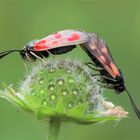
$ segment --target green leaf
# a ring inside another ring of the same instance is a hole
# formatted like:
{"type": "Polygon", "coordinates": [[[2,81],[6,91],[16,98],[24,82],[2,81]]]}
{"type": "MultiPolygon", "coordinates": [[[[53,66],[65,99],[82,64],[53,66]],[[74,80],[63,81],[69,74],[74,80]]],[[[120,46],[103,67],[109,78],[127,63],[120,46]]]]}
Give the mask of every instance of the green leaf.
{"type": "Polygon", "coordinates": [[[84,104],[79,105],[72,109],[67,113],[68,116],[76,118],[79,118],[83,116],[87,107],[87,104],[86,103],[84,104]]]}
{"type": "Polygon", "coordinates": [[[42,107],[38,108],[37,117],[39,119],[48,118],[46,117],[56,116],[57,112],[52,108],[47,106],[45,107],[40,106],[42,107]]]}
{"type": "Polygon", "coordinates": [[[65,114],[66,112],[63,102],[63,100],[64,99],[60,98],[57,103],[55,110],[57,113],[61,114],[65,114]]]}

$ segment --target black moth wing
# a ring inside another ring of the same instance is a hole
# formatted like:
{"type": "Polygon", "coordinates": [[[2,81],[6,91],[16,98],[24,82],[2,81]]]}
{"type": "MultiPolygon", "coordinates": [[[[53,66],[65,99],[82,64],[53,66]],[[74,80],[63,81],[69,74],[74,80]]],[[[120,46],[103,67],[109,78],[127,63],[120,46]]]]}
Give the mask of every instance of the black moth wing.
{"type": "Polygon", "coordinates": [[[50,53],[56,55],[60,55],[71,51],[77,46],[75,45],[70,45],[68,46],[63,46],[58,48],[50,49],[49,51],[50,53]]]}
{"type": "Polygon", "coordinates": [[[42,40],[46,40],[47,43],[44,44],[40,43],[38,43],[42,41],[40,40],[36,45],[35,43],[35,48],[37,44],[40,48],[40,49],[36,51],[38,51],[42,50],[42,52],[40,52],[45,54],[46,50],[52,54],[57,55],[63,54],[71,51],[78,45],[85,43],[89,41],[89,37],[87,33],[83,31],[77,30],[68,29],[68,30],[59,31],[59,32],[52,34],[49,35],[43,39],[42,40]],[[80,38],[74,39],[74,38],[70,40],[69,40],[72,35],[75,35],[79,37],[80,38]],[[46,49],[42,48],[41,47],[41,46],[45,45],[43,46],[49,46],[48,48],[46,47],[46,49]],[[55,36],[57,35],[61,35],[61,38],[56,38],[55,36]],[[56,43],[54,45],[54,42],[58,42],[56,43]]]}
{"type": "Polygon", "coordinates": [[[83,49],[87,50],[91,59],[95,59],[93,61],[98,65],[96,66],[100,66],[104,68],[112,78],[115,78],[117,75],[120,76],[120,73],[118,69],[115,64],[115,63],[107,46],[104,40],[102,39],[94,33],[89,33],[90,41],[89,41],[81,46],[85,47],[83,49]]]}

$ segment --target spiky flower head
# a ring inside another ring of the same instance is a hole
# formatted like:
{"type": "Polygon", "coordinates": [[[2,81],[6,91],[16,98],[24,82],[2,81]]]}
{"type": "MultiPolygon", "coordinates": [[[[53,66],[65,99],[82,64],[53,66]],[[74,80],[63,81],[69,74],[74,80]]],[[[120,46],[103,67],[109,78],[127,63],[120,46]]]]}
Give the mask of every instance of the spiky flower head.
{"type": "Polygon", "coordinates": [[[104,100],[103,93],[104,89],[97,83],[98,77],[96,76],[91,76],[92,70],[85,65],[79,62],[67,60],[54,60],[49,59],[44,63],[37,63],[31,70],[24,80],[20,84],[19,90],[15,91],[12,86],[7,87],[7,85],[5,90],[0,92],[0,97],[2,97],[26,110],[26,111],[34,113],[38,119],[53,118],[51,117],[59,118],[63,121],[73,121],[77,123],[86,124],[95,123],[103,121],[112,120],[118,120],[121,118],[126,117],[128,113],[126,112],[120,107],[113,105],[113,103],[104,100]]]}

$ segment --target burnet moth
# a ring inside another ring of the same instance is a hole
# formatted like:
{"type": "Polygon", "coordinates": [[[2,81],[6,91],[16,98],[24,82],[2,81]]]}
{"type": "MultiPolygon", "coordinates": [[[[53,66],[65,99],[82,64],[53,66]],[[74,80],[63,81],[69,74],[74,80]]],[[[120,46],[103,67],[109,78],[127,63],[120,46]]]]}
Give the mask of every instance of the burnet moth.
{"type": "Polygon", "coordinates": [[[54,33],[40,40],[37,40],[33,41],[26,45],[23,49],[19,50],[11,50],[5,51],[0,53],[0,58],[2,58],[10,53],[18,51],[23,59],[26,60],[30,61],[34,61],[37,59],[41,59],[44,57],[48,57],[50,53],[56,55],[66,53],[70,51],[78,45],[80,45],[89,56],[93,62],[93,63],[86,64],[91,68],[90,64],[92,64],[99,68],[98,70],[102,79],[103,79],[101,82],[106,84],[105,87],[110,88],[115,90],[118,94],[124,91],[128,94],[130,101],[135,112],[138,118],[140,119],[140,112],[138,108],[136,106],[130,94],[125,86],[124,79],[121,70],[117,68],[117,67],[106,44],[105,41],[98,36],[94,33],[88,33],[83,31],[68,29],[69,30],[65,30],[54,33]]]}
{"type": "Polygon", "coordinates": [[[50,54],[57,55],[69,52],[70,51],[78,45],[78,44],[82,44],[88,41],[89,38],[88,35],[83,32],[76,30],[68,29],[70,30],[65,30],[54,33],[40,40],[36,40],[29,43],[22,49],[20,50],[11,50],[5,51],[0,53],[0,58],[2,58],[7,55],[13,52],[17,52],[16,51],[20,52],[21,57],[25,60],[30,61],[35,61],[38,57],[38,59],[42,59],[44,57],[48,57],[49,55],[50,54]]]}
{"type": "MultiPolygon", "coordinates": [[[[86,63],[94,65],[99,68],[98,70],[102,79],[101,83],[105,83],[105,87],[107,88],[114,89],[118,95],[124,91],[127,93],[130,100],[132,106],[138,118],[140,119],[140,111],[135,104],[133,100],[131,95],[127,89],[125,85],[123,76],[121,70],[117,68],[117,67],[113,59],[105,41],[96,34],[94,33],[88,33],[90,39],[89,40],[89,41],[83,44],[82,43],[82,47],[89,56],[93,62],[94,63],[86,63]]],[[[91,67],[90,65],[88,66],[91,67]]]]}

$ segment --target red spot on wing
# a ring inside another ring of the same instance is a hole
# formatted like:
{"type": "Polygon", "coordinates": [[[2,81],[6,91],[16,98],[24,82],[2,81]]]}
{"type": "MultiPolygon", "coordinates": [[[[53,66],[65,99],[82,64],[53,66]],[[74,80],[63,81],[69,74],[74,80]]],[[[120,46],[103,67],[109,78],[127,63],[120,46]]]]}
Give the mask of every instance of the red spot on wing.
{"type": "Polygon", "coordinates": [[[55,36],[54,37],[58,39],[62,37],[61,34],[55,34],[55,36]]]}
{"type": "Polygon", "coordinates": [[[110,64],[112,71],[113,69],[114,74],[119,76],[119,72],[117,68],[114,63],[111,62],[110,64]]]}
{"type": "Polygon", "coordinates": [[[58,43],[58,41],[54,41],[53,40],[52,45],[57,45],[58,43]]]}
{"type": "Polygon", "coordinates": [[[40,41],[35,44],[35,45],[39,46],[44,45],[47,41],[44,39],[40,41]]]}
{"type": "Polygon", "coordinates": [[[34,49],[35,51],[39,51],[48,50],[49,47],[45,45],[40,46],[36,46],[35,44],[34,49]]]}
{"type": "Polygon", "coordinates": [[[77,33],[73,33],[69,39],[68,37],[68,41],[73,41],[81,39],[80,38],[80,37],[77,33]]]}
{"type": "Polygon", "coordinates": [[[48,46],[46,44],[47,41],[45,40],[46,39],[42,40],[34,44],[34,50],[37,51],[47,50],[48,48],[48,46]]]}

